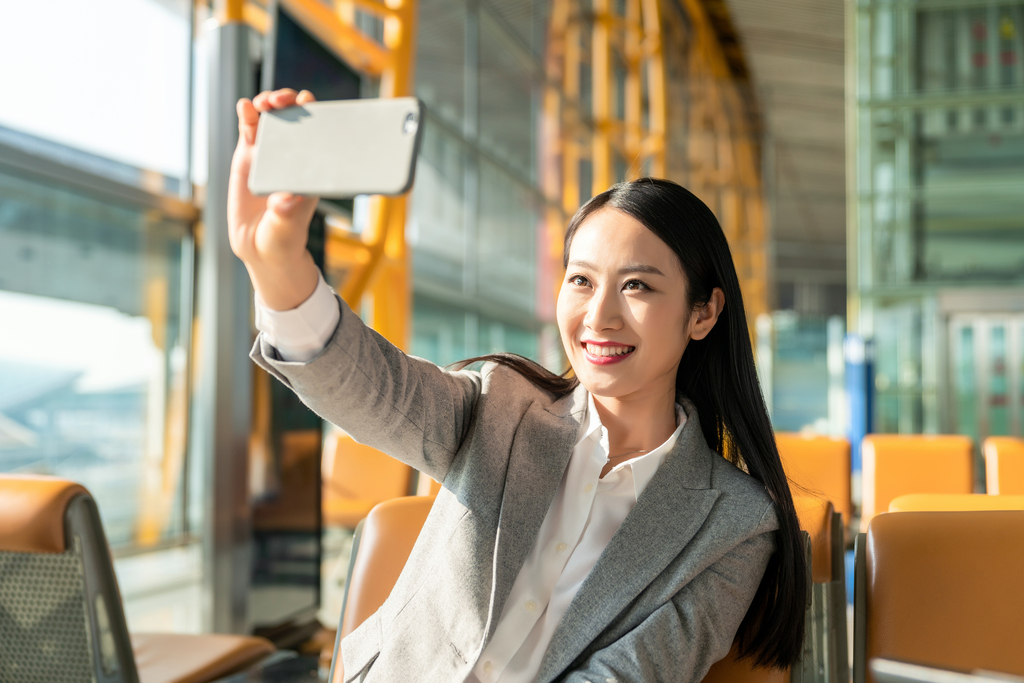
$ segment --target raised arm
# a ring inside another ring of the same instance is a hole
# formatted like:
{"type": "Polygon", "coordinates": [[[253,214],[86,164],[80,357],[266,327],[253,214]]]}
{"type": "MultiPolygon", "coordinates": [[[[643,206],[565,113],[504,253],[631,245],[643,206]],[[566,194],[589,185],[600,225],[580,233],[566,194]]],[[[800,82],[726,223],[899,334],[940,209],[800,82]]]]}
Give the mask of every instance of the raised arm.
{"type": "Polygon", "coordinates": [[[280,192],[265,197],[252,195],[248,188],[248,178],[253,156],[260,112],[310,103],[315,99],[307,90],[298,93],[290,89],[259,93],[252,101],[245,99],[238,101],[239,139],[233,156],[229,182],[228,207],[229,240],[233,251],[245,265],[257,294],[270,309],[283,311],[294,308],[307,299],[314,290],[319,276],[311,255],[307,250],[308,228],[319,198],[280,192]]]}
{"type": "MultiPolygon", "coordinates": [[[[323,350],[307,362],[285,362],[261,334],[251,354],[254,360],[289,386],[318,414],[348,431],[357,440],[379,449],[442,481],[469,425],[482,382],[478,372],[447,373],[426,361],[410,357],[365,326],[339,298],[340,322],[323,350]]],[[[233,158],[229,187],[228,216],[231,247],[246,267],[261,303],[273,311],[290,311],[306,301],[317,288],[320,275],[307,248],[308,227],[318,199],[277,192],[264,198],[250,194],[247,183],[260,112],[315,101],[309,91],[282,90],[262,93],[250,101],[245,99],[238,101],[239,139],[233,158]]]]}
{"type": "Polygon", "coordinates": [[[342,427],[358,441],[379,449],[440,481],[444,478],[467,431],[482,384],[480,373],[470,371],[448,372],[425,360],[408,356],[366,325],[338,298],[341,315],[339,326],[323,351],[308,362],[288,362],[279,360],[274,349],[260,335],[251,355],[255,361],[293,389],[306,404],[324,418],[342,427]]]}

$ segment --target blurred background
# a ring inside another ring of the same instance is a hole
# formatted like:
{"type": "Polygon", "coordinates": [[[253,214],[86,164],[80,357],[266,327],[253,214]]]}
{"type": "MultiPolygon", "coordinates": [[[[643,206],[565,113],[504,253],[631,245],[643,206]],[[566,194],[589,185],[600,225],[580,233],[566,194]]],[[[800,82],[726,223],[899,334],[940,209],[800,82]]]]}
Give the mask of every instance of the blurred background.
{"type": "Polygon", "coordinates": [[[85,483],[98,501],[132,630],[261,632],[286,645],[337,622],[351,530],[376,499],[430,489],[404,468],[371,464],[375,456],[319,420],[246,358],[254,336],[251,290],[243,268],[227,247],[225,228],[226,175],[237,136],[234,101],[270,87],[309,88],[321,99],[416,95],[429,112],[413,190],[406,196],[320,203],[309,246],[330,282],[371,325],[407,351],[442,365],[495,350],[517,352],[561,373],[565,365],[553,319],[564,227],[580,204],[615,182],[644,175],[667,177],[688,187],[715,211],[730,242],[742,286],[766,402],[777,430],[847,437],[853,446],[853,498],[858,501],[859,439],[867,433],[998,435],[1024,436],[1024,2],[965,0],[544,0],[54,0],[6,4],[0,12],[0,310],[0,471],[56,474],[85,483]]]}

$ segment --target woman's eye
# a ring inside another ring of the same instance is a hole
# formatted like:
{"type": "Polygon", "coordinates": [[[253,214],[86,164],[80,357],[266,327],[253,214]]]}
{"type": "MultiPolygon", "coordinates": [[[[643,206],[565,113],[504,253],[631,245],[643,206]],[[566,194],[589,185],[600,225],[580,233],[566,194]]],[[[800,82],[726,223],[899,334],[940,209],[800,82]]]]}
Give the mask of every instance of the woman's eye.
{"type": "Polygon", "coordinates": [[[626,282],[623,289],[630,291],[641,291],[650,289],[647,284],[640,280],[633,279],[626,282]]]}
{"type": "Polygon", "coordinates": [[[580,275],[574,275],[569,278],[569,283],[578,286],[585,286],[589,284],[586,278],[580,275]]]}

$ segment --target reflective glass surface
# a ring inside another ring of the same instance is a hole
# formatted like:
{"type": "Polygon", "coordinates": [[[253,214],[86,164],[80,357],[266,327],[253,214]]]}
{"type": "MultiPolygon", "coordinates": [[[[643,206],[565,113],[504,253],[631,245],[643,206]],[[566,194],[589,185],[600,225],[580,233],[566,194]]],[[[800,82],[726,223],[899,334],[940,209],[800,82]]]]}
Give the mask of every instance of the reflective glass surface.
{"type": "Polygon", "coordinates": [[[73,0],[54,0],[44,3],[5,3],[0,24],[0,65],[0,89],[19,95],[0,98],[0,125],[136,167],[179,178],[186,174],[188,138],[188,93],[191,43],[189,15],[193,4],[185,0],[96,0],[84,3],[73,0]]]}
{"type": "Polygon", "coordinates": [[[858,3],[856,13],[857,53],[857,277],[863,325],[876,339],[876,428],[880,431],[958,431],[981,439],[991,434],[1020,434],[1021,426],[1015,416],[1015,338],[1016,294],[1024,280],[1024,23],[1024,3],[1018,1],[981,4],[970,2],[882,2],[870,0],[858,3]],[[975,312],[989,317],[964,322],[975,312]]]}
{"type": "Polygon", "coordinates": [[[113,546],[150,545],[182,534],[188,399],[188,342],[191,311],[191,245],[188,225],[162,218],[159,213],[101,201],[88,195],[0,174],[0,471],[54,474],[83,483],[97,500],[109,541],[113,546]]]}

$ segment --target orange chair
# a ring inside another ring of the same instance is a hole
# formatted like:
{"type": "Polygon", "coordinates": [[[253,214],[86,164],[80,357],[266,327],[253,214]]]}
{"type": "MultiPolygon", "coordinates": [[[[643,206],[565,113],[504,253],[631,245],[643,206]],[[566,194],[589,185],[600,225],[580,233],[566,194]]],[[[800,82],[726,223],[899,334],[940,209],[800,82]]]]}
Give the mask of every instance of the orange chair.
{"type": "Polygon", "coordinates": [[[53,477],[1,474],[0,481],[0,674],[18,672],[13,680],[40,681],[91,680],[106,683],[206,683],[241,670],[274,652],[274,645],[262,638],[226,635],[129,634],[108,547],[95,502],[83,486],[53,477]]]}
{"type": "Polygon", "coordinates": [[[407,560],[434,501],[434,497],[420,496],[406,496],[383,502],[375,506],[357,526],[351,553],[345,594],[332,659],[332,666],[328,681],[338,683],[343,680],[343,668],[340,655],[340,641],[379,609],[392,590],[407,560]]]}
{"type": "Polygon", "coordinates": [[[872,680],[865,667],[874,657],[906,661],[947,669],[970,671],[979,669],[1024,676],[1024,650],[1021,646],[1021,616],[1024,612],[1024,586],[1018,579],[1024,572],[1024,511],[958,511],[954,512],[906,512],[878,515],[857,539],[855,575],[854,683],[872,680]]]}
{"type": "Polygon", "coordinates": [[[844,524],[849,525],[853,512],[851,493],[851,458],[849,440],[815,435],[805,436],[800,433],[776,433],[776,441],[787,478],[794,484],[794,496],[807,495],[821,495],[831,501],[836,510],[842,514],[844,524]]]}
{"type": "Polygon", "coordinates": [[[846,683],[850,678],[847,645],[846,594],[844,550],[845,544],[843,520],[830,501],[806,496],[794,496],[794,503],[801,529],[807,533],[810,539],[812,592],[807,622],[809,633],[809,649],[805,648],[802,666],[802,681],[818,680],[846,683]]]}
{"type": "Polygon", "coordinates": [[[983,444],[983,450],[986,467],[986,486],[988,494],[999,495],[1024,495],[1024,439],[1009,437],[988,437],[983,444]]]}
{"type": "Polygon", "coordinates": [[[957,435],[893,435],[873,434],[865,437],[862,443],[862,504],[861,529],[865,531],[877,513],[885,512],[894,498],[913,493],[970,494],[973,490],[973,443],[969,437],[957,435]]]}
{"type": "Polygon", "coordinates": [[[888,512],[965,511],[1001,510],[1024,510],[1024,496],[973,494],[908,494],[895,499],[890,503],[888,512]]]}
{"type": "Polygon", "coordinates": [[[381,502],[409,494],[414,470],[408,466],[371,447],[356,442],[346,434],[342,433],[326,439],[322,463],[322,507],[324,524],[330,526],[340,526],[352,529],[366,516],[373,507],[381,502]]]}

